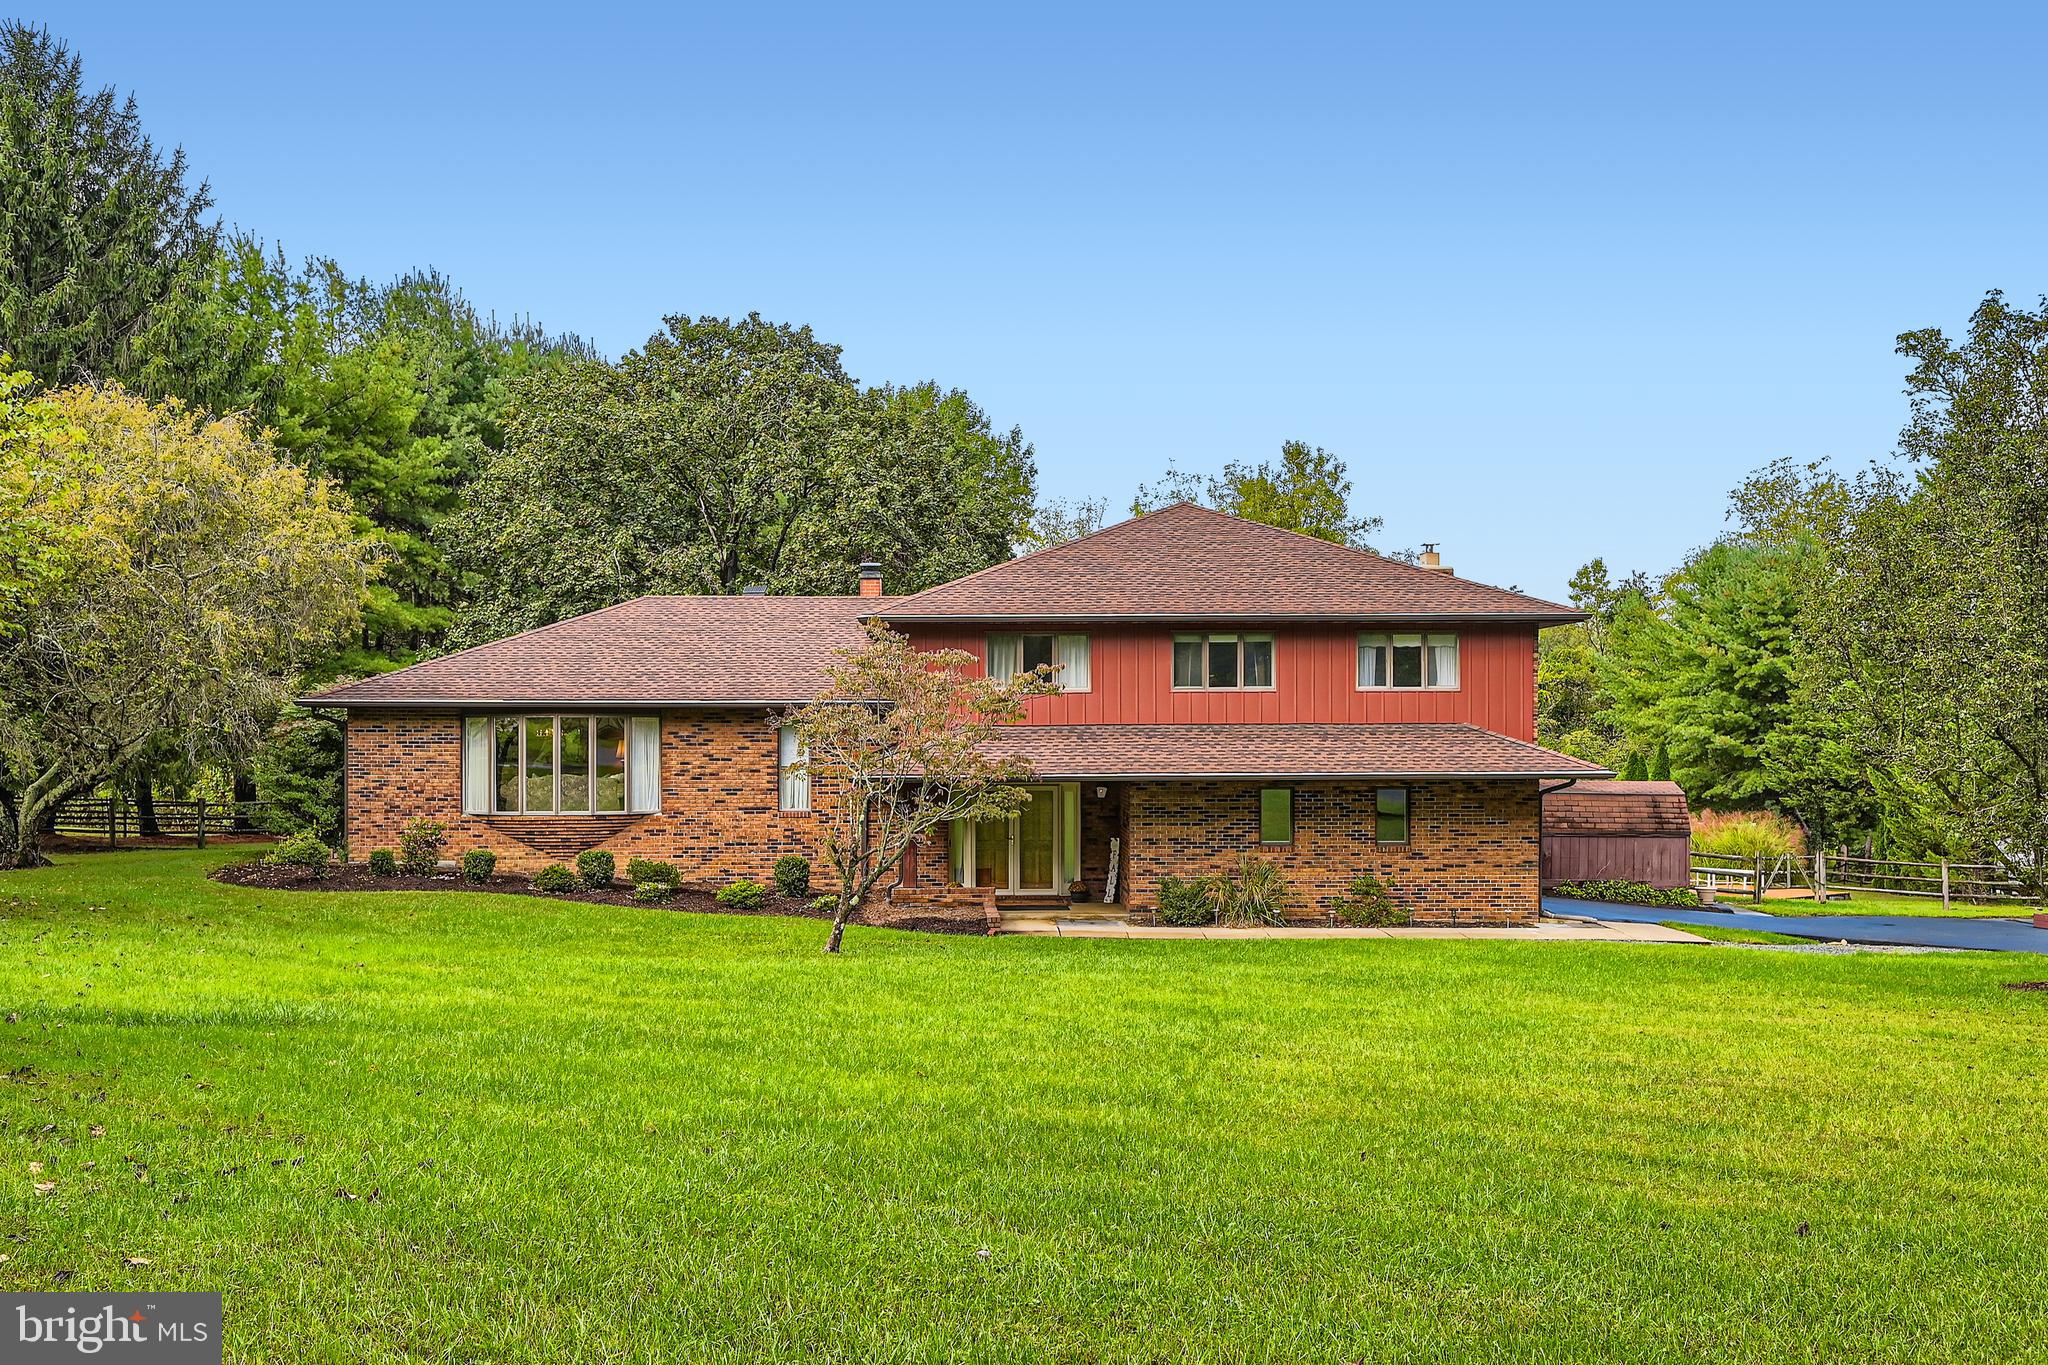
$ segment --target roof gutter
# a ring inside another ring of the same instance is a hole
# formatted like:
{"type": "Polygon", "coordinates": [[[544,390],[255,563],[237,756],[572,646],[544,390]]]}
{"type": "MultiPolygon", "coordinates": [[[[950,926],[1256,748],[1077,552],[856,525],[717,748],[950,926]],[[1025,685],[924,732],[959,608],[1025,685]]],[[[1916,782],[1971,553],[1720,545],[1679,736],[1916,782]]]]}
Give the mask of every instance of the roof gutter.
{"type": "Polygon", "coordinates": [[[1220,780],[1241,781],[1274,779],[1343,781],[1380,779],[1495,780],[1536,780],[1568,778],[1562,785],[1569,786],[1580,780],[1612,776],[1603,771],[1573,775],[1555,771],[1449,771],[1435,770],[1307,772],[1265,771],[1243,772],[1130,772],[1083,769],[1068,771],[1034,768],[1034,778],[1123,781],[1148,780],[1220,780]]]}
{"type": "Polygon", "coordinates": [[[984,625],[1045,622],[1099,623],[1152,622],[1173,623],[1238,622],[1336,622],[1366,625],[1381,623],[1573,624],[1591,619],[1589,613],[1570,611],[1546,612],[1334,612],[1300,613],[1206,611],[1186,613],[1089,613],[1033,611],[1002,614],[978,613],[896,613],[884,611],[874,615],[885,623],[984,625]]]}

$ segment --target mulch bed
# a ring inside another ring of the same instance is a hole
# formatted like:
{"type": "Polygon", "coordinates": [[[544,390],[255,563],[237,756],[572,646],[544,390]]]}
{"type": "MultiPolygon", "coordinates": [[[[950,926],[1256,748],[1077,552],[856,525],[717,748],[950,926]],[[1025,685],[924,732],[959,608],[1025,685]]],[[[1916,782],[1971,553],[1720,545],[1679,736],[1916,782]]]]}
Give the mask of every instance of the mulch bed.
{"type": "MultiPolygon", "coordinates": [[[[830,911],[814,909],[809,900],[788,899],[769,887],[759,910],[738,909],[718,903],[710,890],[686,887],[669,899],[657,902],[634,902],[629,885],[555,893],[536,891],[525,876],[498,873],[483,883],[472,883],[451,872],[430,877],[375,875],[363,864],[337,865],[317,881],[295,867],[273,865],[259,859],[222,866],[208,874],[212,880],[239,886],[283,891],[475,891],[589,903],[709,914],[796,917],[829,921],[830,911]]],[[[893,928],[942,933],[983,933],[980,923],[932,915],[895,915],[886,903],[871,906],[853,921],[893,928]]]]}

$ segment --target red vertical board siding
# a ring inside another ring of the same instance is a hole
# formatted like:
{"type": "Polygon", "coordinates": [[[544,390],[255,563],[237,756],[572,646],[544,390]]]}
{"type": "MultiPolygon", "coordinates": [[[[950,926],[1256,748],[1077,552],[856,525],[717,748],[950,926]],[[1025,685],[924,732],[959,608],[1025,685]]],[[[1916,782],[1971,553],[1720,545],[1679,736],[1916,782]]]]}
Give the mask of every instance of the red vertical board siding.
{"type": "MultiPolygon", "coordinates": [[[[1137,625],[1090,628],[1092,691],[1035,699],[1029,705],[1029,722],[1043,724],[1144,723],[1465,722],[1511,738],[1534,740],[1535,627],[1448,625],[1432,627],[1400,626],[1387,629],[1454,631],[1460,636],[1461,688],[1452,691],[1400,690],[1360,691],[1355,687],[1357,628],[1344,626],[1275,626],[1275,689],[1271,691],[1175,691],[1171,686],[1173,628],[1137,625]]],[[[912,626],[908,631],[918,647],[961,649],[985,661],[986,628],[912,626]]]]}

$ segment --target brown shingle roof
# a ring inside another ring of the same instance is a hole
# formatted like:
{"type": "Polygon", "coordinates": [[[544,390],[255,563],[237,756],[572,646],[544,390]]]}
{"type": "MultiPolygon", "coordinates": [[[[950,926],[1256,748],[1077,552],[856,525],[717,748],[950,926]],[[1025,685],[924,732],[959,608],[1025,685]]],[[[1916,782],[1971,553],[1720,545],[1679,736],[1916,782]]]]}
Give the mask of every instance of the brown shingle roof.
{"type": "Polygon", "coordinates": [[[1104,724],[1012,727],[989,744],[991,754],[1022,756],[1045,778],[1125,779],[1147,777],[1217,778],[1420,777],[1472,776],[1545,778],[1607,775],[1600,767],[1466,724],[1430,723],[1378,724],[1104,724]]]}
{"type": "Polygon", "coordinates": [[[1545,796],[1543,804],[1543,826],[1550,833],[1610,835],[1691,835],[1686,793],[1674,782],[1614,781],[1583,781],[1545,796]]]}
{"type": "Polygon", "coordinates": [[[891,620],[970,619],[1080,620],[1084,619],[1359,618],[1478,618],[1551,622],[1581,620],[1584,614],[1557,604],[1184,503],[1147,514],[895,601],[882,615],[891,620]]]}
{"type": "Polygon", "coordinates": [[[313,704],[340,707],[520,703],[571,704],[699,704],[807,701],[823,687],[837,650],[862,644],[861,618],[889,600],[868,597],[650,596],[319,693],[313,704]]]}

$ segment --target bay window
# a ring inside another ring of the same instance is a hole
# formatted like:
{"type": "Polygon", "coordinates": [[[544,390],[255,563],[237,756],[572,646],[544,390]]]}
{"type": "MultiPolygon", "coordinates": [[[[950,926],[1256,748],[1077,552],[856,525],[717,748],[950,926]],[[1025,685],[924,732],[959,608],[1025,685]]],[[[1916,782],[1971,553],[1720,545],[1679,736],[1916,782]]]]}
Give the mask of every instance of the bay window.
{"type": "Polygon", "coordinates": [[[1053,633],[1006,633],[987,636],[986,673],[991,679],[1004,680],[1049,665],[1056,668],[1053,678],[1063,692],[1086,693],[1092,689],[1090,646],[1087,634],[1053,633]]]}
{"type": "Polygon", "coordinates": [[[1359,690],[1402,689],[1456,690],[1459,686],[1458,635],[1447,633],[1368,633],[1358,636],[1357,667],[1357,686],[1359,690]]]}
{"type": "Polygon", "coordinates": [[[1177,690],[1271,690],[1274,686],[1274,646],[1271,634],[1176,634],[1173,649],[1173,687],[1177,690]]]}
{"type": "Polygon", "coordinates": [[[659,809],[659,721],[658,717],[578,714],[471,716],[464,721],[463,789],[466,814],[604,814],[653,812],[659,809]]]}

